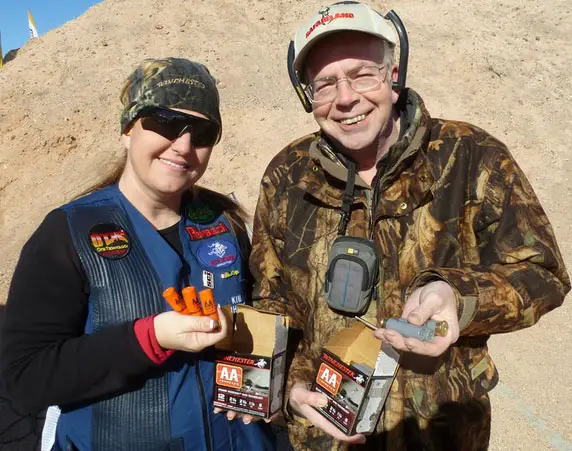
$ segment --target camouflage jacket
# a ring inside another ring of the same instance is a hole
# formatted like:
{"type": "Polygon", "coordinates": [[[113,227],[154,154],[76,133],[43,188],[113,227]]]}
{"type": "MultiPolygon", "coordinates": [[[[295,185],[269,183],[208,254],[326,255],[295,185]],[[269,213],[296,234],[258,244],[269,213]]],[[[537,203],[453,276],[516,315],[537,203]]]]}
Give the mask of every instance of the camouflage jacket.
{"type": "MultiPolygon", "coordinates": [[[[372,189],[359,180],[347,234],[367,238],[371,227],[381,263],[376,319],[400,316],[405,298],[412,289],[434,279],[446,280],[457,293],[461,338],[437,359],[404,353],[377,431],[361,449],[487,449],[490,428],[490,406],[487,393],[497,383],[498,374],[486,348],[490,334],[516,330],[536,324],[540,316],[560,305],[571,285],[549,221],[529,183],[505,146],[486,132],[467,123],[430,118],[419,96],[410,90],[402,121],[405,132],[378,165],[378,194],[372,197],[372,189]],[[379,198],[373,210],[371,198],[379,198]]],[[[255,279],[254,299],[258,307],[290,315],[294,326],[304,333],[288,375],[287,390],[296,382],[310,382],[315,376],[320,349],[334,333],[353,322],[329,310],[323,295],[329,248],[336,237],[347,170],[316,132],[292,143],[274,158],[265,172],[255,216],[250,267],[255,279]]],[[[290,438],[295,449],[344,449],[343,445],[303,422],[290,423],[290,438]]]]}

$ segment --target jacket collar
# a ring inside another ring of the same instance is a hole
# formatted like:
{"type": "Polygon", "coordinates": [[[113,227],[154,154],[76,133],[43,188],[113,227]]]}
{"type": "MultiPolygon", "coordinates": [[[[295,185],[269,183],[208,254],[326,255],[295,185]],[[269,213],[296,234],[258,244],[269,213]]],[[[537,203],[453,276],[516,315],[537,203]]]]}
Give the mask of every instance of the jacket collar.
{"type": "Polygon", "coordinates": [[[392,145],[387,154],[378,161],[377,166],[377,177],[379,177],[379,187],[383,189],[391,184],[407,167],[411,166],[412,161],[416,159],[428,137],[429,133],[428,128],[430,117],[419,95],[414,91],[409,88],[406,99],[400,112],[401,118],[402,133],[397,142],[392,145]]]}
{"type": "MultiPolygon", "coordinates": [[[[319,163],[323,170],[331,176],[343,183],[346,182],[348,175],[348,170],[340,155],[336,153],[327,141],[322,136],[318,136],[310,145],[309,153],[311,159],[319,163]]],[[[355,185],[364,188],[372,188],[356,173],[355,185]]]]}

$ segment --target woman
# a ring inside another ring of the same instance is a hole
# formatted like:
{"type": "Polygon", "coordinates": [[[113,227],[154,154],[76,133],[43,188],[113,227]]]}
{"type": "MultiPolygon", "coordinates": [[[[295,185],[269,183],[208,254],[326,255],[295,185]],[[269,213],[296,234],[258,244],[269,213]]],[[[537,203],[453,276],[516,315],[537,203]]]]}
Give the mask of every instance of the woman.
{"type": "Polygon", "coordinates": [[[248,245],[241,209],[226,197],[195,186],[206,169],[212,149],[222,134],[216,82],[203,65],[183,59],[169,58],[160,60],[145,60],[126,80],[122,93],[121,138],[127,152],[120,168],[87,194],[51,212],[24,247],[11,284],[7,306],[2,349],[4,379],[13,402],[25,412],[36,412],[50,405],[60,405],[62,412],[56,431],[55,450],[252,450],[273,449],[273,441],[265,422],[229,421],[226,415],[215,415],[212,406],[213,380],[212,345],[224,338],[228,328],[223,314],[219,323],[206,317],[192,317],[174,312],[160,294],[170,286],[179,290],[188,285],[211,288],[219,305],[240,303],[246,299],[244,278],[248,245]],[[222,274],[238,271],[238,276],[222,278],[222,274]]]}

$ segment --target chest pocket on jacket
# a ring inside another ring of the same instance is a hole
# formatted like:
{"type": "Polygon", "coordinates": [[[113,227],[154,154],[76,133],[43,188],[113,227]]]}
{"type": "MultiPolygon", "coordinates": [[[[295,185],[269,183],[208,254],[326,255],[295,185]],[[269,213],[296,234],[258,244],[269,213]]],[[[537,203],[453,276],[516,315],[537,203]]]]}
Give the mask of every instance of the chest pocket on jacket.
{"type": "Polygon", "coordinates": [[[448,362],[453,362],[448,366],[442,363],[434,373],[415,373],[411,371],[406,371],[405,378],[405,392],[406,404],[419,416],[426,419],[430,419],[439,416],[444,407],[450,408],[455,403],[459,409],[468,408],[475,398],[482,398],[498,383],[498,373],[486,349],[454,346],[448,351],[457,355],[447,357],[448,362]]]}

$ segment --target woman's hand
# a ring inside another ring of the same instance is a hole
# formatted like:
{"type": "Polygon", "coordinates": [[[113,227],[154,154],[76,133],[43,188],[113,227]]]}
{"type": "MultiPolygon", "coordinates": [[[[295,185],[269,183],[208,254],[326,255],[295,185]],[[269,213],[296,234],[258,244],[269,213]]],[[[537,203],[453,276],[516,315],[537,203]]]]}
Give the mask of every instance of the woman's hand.
{"type": "Polygon", "coordinates": [[[217,309],[219,314],[220,322],[215,321],[208,317],[204,316],[193,316],[185,315],[172,311],[161,313],[154,318],[154,325],[157,341],[162,348],[191,352],[199,352],[206,348],[215,344],[225,338],[228,332],[228,324],[225,316],[218,305],[217,309]]]}
{"type": "Polygon", "coordinates": [[[249,423],[262,420],[267,423],[274,421],[279,415],[279,413],[276,413],[269,418],[268,419],[257,416],[242,413],[217,407],[214,407],[214,414],[224,413],[229,421],[232,421],[237,418],[241,418],[244,424],[251,424],[249,423]]]}
{"type": "Polygon", "coordinates": [[[346,442],[350,444],[364,444],[366,441],[366,436],[359,434],[348,436],[342,432],[322,415],[313,407],[325,407],[328,402],[326,396],[322,394],[308,390],[304,384],[295,384],[290,391],[289,400],[290,406],[298,416],[302,416],[311,422],[314,426],[319,428],[334,438],[338,440],[346,442]]]}

